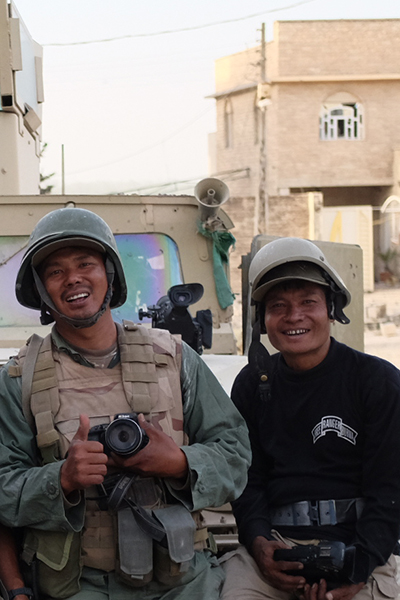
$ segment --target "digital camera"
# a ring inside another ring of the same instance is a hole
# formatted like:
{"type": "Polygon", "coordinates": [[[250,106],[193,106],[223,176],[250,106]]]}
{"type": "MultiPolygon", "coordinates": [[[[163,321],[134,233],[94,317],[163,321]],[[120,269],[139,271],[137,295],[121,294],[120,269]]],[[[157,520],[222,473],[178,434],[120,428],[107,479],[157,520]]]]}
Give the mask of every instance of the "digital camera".
{"type": "Polygon", "coordinates": [[[113,451],[117,456],[129,457],[134,455],[144,448],[150,440],[138,421],[137,413],[121,413],[115,415],[114,419],[111,423],[97,425],[91,428],[88,435],[88,440],[93,441],[99,441],[103,445],[105,453],[109,456],[113,451]]]}
{"type": "Polygon", "coordinates": [[[187,307],[199,301],[203,295],[204,289],[202,285],[198,283],[174,285],[168,291],[167,295],[160,298],[156,305],[148,307],[147,312],[140,308],[138,315],[140,320],[147,317],[152,319],[152,327],[166,329],[173,334],[180,334],[185,342],[195,350],[198,354],[202,354],[203,348],[210,349],[212,345],[212,314],[210,309],[201,310],[196,312],[196,318],[193,319],[187,307]]]}
{"type": "Polygon", "coordinates": [[[328,582],[344,582],[349,581],[348,576],[352,568],[352,561],[354,557],[354,546],[346,547],[344,543],[337,541],[321,542],[317,545],[299,545],[289,549],[277,549],[274,553],[274,560],[281,561],[300,562],[304,565],[304,569],[300,570],[289,570],[285,571],[288,575],[303,576],[308,583],[318,582],[322,578],[328,582]]]}

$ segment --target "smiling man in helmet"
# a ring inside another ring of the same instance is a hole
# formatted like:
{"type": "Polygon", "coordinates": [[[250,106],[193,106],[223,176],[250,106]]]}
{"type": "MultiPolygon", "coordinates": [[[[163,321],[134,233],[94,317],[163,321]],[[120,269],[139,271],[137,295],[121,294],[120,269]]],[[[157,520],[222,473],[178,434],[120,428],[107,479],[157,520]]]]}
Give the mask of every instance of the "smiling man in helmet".
{"type": "Polygon", "coordinates": [[[17,277],[16,292],[20,304],[40,311],[42,324],[55,323],[51,333],[44,340],[35,335],[1,373],[0,458],[0,519],[7,525],[26,529],[22,559],[36,571],[41,600],[67,598],[78,600],[173,599],[192,598],[218,599],[224,573],[207,548],[207,533],[202,527],[199,509],[233,500],[243,490],[249,458],[249,444],[244,421],[200,357],[177,337],[164,330],[148,329],[130,322],[115,323],[110,310],[124,303],[127,291],[123,269],[112,231],[100,217],[85,209],[67,208],[48,213],[35,227],[17,277]]]}
{"type": "Polygon", "coordinates": [[[398,590],[393,553],[398,538],[400,521],[400,372],[386,361],[364,354],[336,341],[330,334],[330,325],[336,320],[343,324],[350,323],[343,310],[350,303],[350,294],[338,273],[332,268],[319,248],[310,241],[293,238],[280,238],[269,243],[256,254],[250,266],[251,296],[257,315],[248,364],[236,378],[231,396],[248,423],[253,454],[247,487],[240,498],[233,503],[242,545],[224,564],[227,576],[222,596],[224,600],[288,600],[299,596],[309,600],[336,600],[397,598],[398,590]],[[259,340],[260,331],[266,333],[278,353],[270,356],[259,340]]]}

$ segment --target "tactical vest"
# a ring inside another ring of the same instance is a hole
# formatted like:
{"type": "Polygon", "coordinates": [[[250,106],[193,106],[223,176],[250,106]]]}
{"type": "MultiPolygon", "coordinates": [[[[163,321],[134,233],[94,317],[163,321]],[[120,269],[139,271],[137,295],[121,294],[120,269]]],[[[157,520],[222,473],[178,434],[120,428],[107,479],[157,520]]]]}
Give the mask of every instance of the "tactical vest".
{"type": "MultiPolygon", "coordinates": [[[[124,321],[123,326],[117,325],[121,363],[112,369],[90,368],[75,362],[66,352],[59,352],[52,344],[50,335],[43,340],[34,367],[31,383],[30,406],[37,432],[37,444],[42,454],[44,464],[64,457],[79,426],[79,413],[88,414],[92,425],[110,422],[115,413],[142,412],[148,421],[171,437],[179,446],[189,443],[183,431],[183,415],[180,382],[181,358],[181,341],[166,331],[149,329],[124,321]]],[[[65,584],[70,569],[78,580],[81,565],[111,571],[117,569],[132,585],[143,585],[153,577],[152,566],[149,556],[144,561],[145,535],[133,518],[129,509],[118,512],[118,523],[115,515],[99,508],[97,502],[87,499],[84,532],[78,544],[73,533],[28,531],[25,550],[27,561],[34,553],[43,564],[41,583],[55,578],[47,573],[49,569],[58,572],[65,584]],[[122,536],[129,537],[129,546],[124,554],[122,536]],[[135,553],[131,539],[136,539],[139,545],[135,553]],[[121,535],[117,553],[117,532],[121,535]],[[50,538],[57,539],[54,545],[48,543],[50,538]],[[70,556],[74,549],[76,557],[70,556]]],[[[161,510],[166,506],[161,483],[151,478],[139,479],[130,491],[131,498],[143,507],[161,510]]],[[[31,368],[28,347],[23,347],[16,360],[17,366],[9,368],[9,375],[16,376],[22,374],[22,386],[24,387],[24,372],[31,368]]],[[[200,526],[196,538],[204,548],[207,533],[202,531],[199,515],[181,514],[172,517],[174,525],[169,527],[173,546],[176,525],[188,516],[191,524],[194,518],[200,526]]],[[[70,585],[66,589],[62,588],[42,590],[50,595],[65,597],[72,594],[70,585]]],[[[165,549],[160,547],[157,551],[170,573],[171,566],[165,556],[165,549]]],[[[97,497],[95,489],[87,491],[87,498],[97,497]]],[[[160,510],[158,518],[163,519],[165,511],[160,510]]],[[[179,511],[186,510],[179,504],[179,511]]]]}

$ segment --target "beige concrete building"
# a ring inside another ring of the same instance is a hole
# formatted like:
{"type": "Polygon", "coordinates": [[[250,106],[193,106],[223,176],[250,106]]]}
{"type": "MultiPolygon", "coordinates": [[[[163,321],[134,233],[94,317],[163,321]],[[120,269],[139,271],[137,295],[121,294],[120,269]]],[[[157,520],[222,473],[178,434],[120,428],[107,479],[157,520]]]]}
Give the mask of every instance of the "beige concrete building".
{"type": "Polygon", "coordinates": [[[395,178],[397,152],[400,148],[400,19],[380,20],[292,21],[275,23],[273,41],[266,44],[266,84],[263,91],[267,98],[264,108],[258,108],[257,88],[261,82],[261,47],[219,59],[216,64],[217,123],[214,172],[235,171],[237,179],[229,182],[233,196],[257,196],[260,177],[261,110],[266,110],[265,142],[267,191],[270,196],[317,190],[323,192],[325,206],[343,204],[368,204],[379,207],[388,196],[399,192],[399,185],[395,178]]]}
{"type": "MultiPolygon", "coordinates": [[[[215,68],[217,115],[217,130],[210,138],[210,171],[225,180],[230,188],[232,217],[236,224],[237,254],[232,255],[233,267],[240,261],[239,255],[249,251],[251,238],[257,232],[357,243],[363,247],[365,257],[364,270],[365,289],[369,292],[385,267],[382,255],[394,251],[391,264],[393,271],[396,261],[400,276],[400,176],[400,19],[374,20],[284,21],[274,23],[274,40],[264,45],[264,55],[260,46],[217,60],[215,68]]],[[[239,279],[233,268],[232,285],[239,290],[239,279]]]]}

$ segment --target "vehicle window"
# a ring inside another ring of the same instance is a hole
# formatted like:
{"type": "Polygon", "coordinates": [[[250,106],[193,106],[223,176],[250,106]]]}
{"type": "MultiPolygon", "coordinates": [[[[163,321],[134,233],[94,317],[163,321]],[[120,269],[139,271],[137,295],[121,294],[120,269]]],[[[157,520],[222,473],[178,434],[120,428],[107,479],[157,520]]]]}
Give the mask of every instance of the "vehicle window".
{"type": "Polygon", "coordinates": [[[117,244],[123,264],[128,287],[128,297],[126,303],[122,306],[113,310],[114,319],[120,323],[124,318],[139,322],[138,312],[140,308],[146,311],[148,306],[156,304],[159,299],[166,294],[171,286],[183,283],[178,248],[171,238],[163,234],[148,233],[150,234],[130,234],[116,235],[117,244]]]}
{"type": "Polygon", "coordinates": [[[0,239],[0,279],[1,299],[0,322],[0,327],[21,326],[34,326],[39,324],[38,312],[22,307],[17,301],[15,295],[15,280],[29,237],[27,236],[2,236],[0,239]]]}

